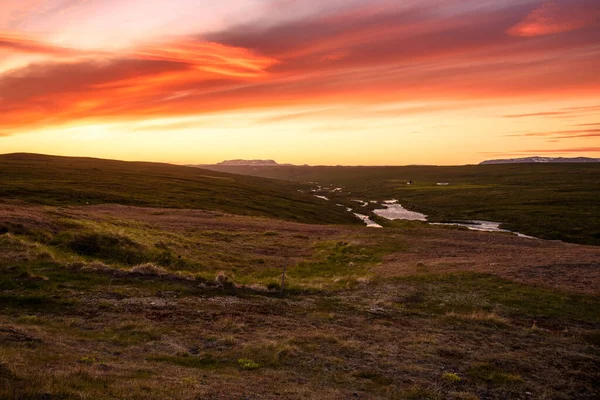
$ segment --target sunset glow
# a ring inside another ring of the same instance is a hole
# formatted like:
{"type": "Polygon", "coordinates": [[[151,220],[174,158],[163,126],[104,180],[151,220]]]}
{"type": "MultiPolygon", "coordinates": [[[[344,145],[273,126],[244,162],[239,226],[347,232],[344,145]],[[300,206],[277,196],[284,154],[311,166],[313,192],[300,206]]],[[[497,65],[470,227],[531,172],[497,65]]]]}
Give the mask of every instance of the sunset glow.
{"type": "Polygon", "coordinates": [[[600,157],[600,3],[596,0],[405,0],[220,0],[3,0],[0,9],[0,153],[25,152],[181,163],[211,163],[234,158],[270,158],[289,163],[386,165],[475,163],[488,158],[541,155],[600,157]]]}

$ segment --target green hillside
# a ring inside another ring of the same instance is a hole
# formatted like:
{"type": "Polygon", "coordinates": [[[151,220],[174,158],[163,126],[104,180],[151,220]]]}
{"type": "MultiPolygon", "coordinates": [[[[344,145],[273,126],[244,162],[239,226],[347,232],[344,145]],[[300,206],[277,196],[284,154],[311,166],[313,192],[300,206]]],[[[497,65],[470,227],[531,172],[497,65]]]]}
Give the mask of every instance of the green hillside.
{"type": "Polygon", "coordinates": [[[61,157],[32,154],[0,154],[0,198],[22,200],[30,203],[50,205],[88,205],[110,203],[135,206],[204,209],[243,215],[262,216],[308,223],[358,223],[352,216],[334,205],[309,195],[297,191],[305,186],[295,183],[243,176],[167,164],[142,162],[128,162],[88,158],[61,157]]]}

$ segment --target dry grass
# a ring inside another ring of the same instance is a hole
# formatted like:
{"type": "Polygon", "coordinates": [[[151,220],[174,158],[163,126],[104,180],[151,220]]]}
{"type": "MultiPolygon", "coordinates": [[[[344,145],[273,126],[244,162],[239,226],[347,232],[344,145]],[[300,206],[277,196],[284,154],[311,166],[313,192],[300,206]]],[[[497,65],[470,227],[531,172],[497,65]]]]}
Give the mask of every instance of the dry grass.
{"type": "Polygon", "coordinates": [[[494,313],[490,313],[481,311],[477,311],[469,314],[463,314],[452,312],[446,313],[445,317],[452,320],[456,320],[471,321],[495,325],[510,325],[510,320],[504,317],[498,315],[494,313]]]}
{"type": "Polygon", "coordinates": [[[515,236],[438,228],[435,233],[425,234],[417,231],[406,237],[407,251],[390,254],[385,258],[385,262],[373,269],[377,275],[386,277],[407,276],[422,273],[476,272],[493,274],[500,277],[530,284],[539,285],[565,290],[600,295],[600,248],[559,242],[520,238],[515,236]]]}
{"type": "MultiPolygon", "coordinates": [[[[0,398],[127,399],[222,399],[239,398],[488,399],[527,398],[526,392],[539,399],[597,398],[599,309],[599,298],[565,268],[587,263],[600,253],[597,248],[458,231],[450,236],[446,230],[422,227],[376,231],[343,227],[320,227],[195,211],[139,209],[113,206],[59,209],[11,205],[11,213],[0,214],[0,220],[16,221],[20,208],[31,223],[23,222],[23,227],[56,227],[54,235],[81,230],[123,235],[140,244],[150,254],[163,255],[164,264],[154,260],[131,268],[113,261],[77,255],[29,233],[4,233],[0,238],[0,398]],[[281,266],[288,260],[289,291],[269,292],[266,285],[280,280],[281,266]],[[240,368],[239,359],[250,359],[261,368],[240,368]],[[449,264],[446,250],[452,251],[456,262],[449,264]],[[460,381],[448,378],[450,373],[458,375],[460,381]]],[[[600,283],[592,272],[589,286],[600,283]]]]}
{"type": "Polygon", "coordinates": [[[146,263],[144,264],[138,265],[131,268],[130,272],[136,274],[151,276],[166,276],[169,272],[165,268],[158,266],[152,263],[146,263]]]}

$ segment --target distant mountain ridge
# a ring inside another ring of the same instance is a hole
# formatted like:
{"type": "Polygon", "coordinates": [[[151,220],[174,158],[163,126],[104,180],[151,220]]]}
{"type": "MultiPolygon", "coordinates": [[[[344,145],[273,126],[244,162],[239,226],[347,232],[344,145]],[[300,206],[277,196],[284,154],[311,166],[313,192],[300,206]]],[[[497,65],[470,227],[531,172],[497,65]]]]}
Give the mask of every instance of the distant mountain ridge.
{"type": "Polygon", "coordinates": [[[534,157],[530,157],[507,159],[503,159],[485,160],[478,165],[503,164],[530,163],[589,163],[600,162],[600,158],[578,157],[571,158],[555,157],[541,157],[538,156],[534,157]]]}
{"type": "Polygon", "coordinates": [[[266,160],[255,159],[253,160],[236,159],[234,160],[227,160],[220,162],[214,165],[225,166],[275,166],[280,165],[275,161],[270,159],[266,160]]]}

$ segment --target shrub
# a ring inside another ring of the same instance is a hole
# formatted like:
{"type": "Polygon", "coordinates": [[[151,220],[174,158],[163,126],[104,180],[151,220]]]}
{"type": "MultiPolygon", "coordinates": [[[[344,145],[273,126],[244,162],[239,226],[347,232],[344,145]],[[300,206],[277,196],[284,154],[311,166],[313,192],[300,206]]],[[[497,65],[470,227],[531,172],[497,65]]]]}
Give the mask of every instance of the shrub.
{"type": "Polygon", "coordinates": [[[80,363],[88,365],[92,365],[98,362],[99,361],[97,357],[95,356],[84,356],[79,359],[79,363],[80,363]]]}
{"type": "Polygon", "coordinates": [[[168,274],[168,271],[165,269],[152,263],[147,263],[139,265],[132,267],[130,272],[139,274],[143,275],[154,276],[163,276],[168,274]]]}
{"type": "Polygon", "coordinates": [[[55,244],[63,245],[70,250],[81,256],[96,257],[101,259],[119,262],[128,265],[133,265],[148,261],[148,257],[144,254],[144,246],[125,236],[112,234],[94,233],[77,234],[70,239],[66,239],[66,243],[59,243],[65,240],[64,237],[55,239],[55,244]]]}
{"type": "Polygon", "coordinates": [[[250,359],[242,358],[238,359],[238,363],[241,369],[246,370],[255,370],[259,368],[261,366],[250,359]]]}
{"type": "Polygon", "coordinates": [[[79,268],[82,272],[109,272],[113,270],[110,267],[103,263],[98,261],[93,261],[93,262],[86,264],[79,268]]]}
{"type": "Polygon", "coordinates": [[[462,379],[458,374],[450,372],[446,372],[442,374],[442,378],[446,381],[450,383],[457,383],[462,381],[462,379]]]}
{"type": "Polygon", "coordinates": [[[474,364],[469,370],[468,373],[470,377],[496,385],[506,385],[523,383],[523,378],[518,375],[501,371],[491,364],[485,363],[474,364]]]}

